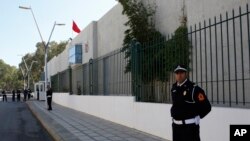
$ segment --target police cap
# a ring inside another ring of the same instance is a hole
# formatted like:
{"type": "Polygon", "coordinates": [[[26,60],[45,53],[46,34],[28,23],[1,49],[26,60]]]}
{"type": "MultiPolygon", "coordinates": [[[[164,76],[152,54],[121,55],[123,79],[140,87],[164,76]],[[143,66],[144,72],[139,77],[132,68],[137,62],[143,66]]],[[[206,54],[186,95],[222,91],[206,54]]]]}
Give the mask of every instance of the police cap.
{"type": "Polygon", "coordinates": [[[187,69],[185,65],[178,64],[180,65],[177,65],[174,71],[174,73],[181,72],[187,72],[187,69]]]}

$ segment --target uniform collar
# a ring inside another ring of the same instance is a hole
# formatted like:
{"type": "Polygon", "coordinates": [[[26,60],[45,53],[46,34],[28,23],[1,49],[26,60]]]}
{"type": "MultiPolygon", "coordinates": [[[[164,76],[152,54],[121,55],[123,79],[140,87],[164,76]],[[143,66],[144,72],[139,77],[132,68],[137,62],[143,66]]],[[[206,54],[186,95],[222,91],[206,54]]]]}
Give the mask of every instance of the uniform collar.
{"type": "Polygon", "coordinates": [[[187,79],[185,80],[181,83],[181,84],[177,82],[177,86],[181,87],[182,85],[186,83],[188,79],[187,79]]]}

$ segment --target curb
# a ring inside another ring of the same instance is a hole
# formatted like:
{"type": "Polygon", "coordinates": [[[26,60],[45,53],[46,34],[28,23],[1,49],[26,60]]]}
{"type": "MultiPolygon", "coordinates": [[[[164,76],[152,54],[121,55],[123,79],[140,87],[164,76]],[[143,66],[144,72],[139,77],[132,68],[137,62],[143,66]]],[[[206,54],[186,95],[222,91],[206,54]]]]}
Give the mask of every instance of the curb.
{"type": "Polygon", "coordinates": [[[49,125],[45,120],[41,118],[42,117],[38,115],[40,114],[33,109],[34,108],[33,105],[30,104],[30,102],[26,102],[26,103],[28,106],[28,107],[31,112],[39,122],[46,130],[53,139],[53,140],[58,141],[65,141],[59,134],[55,132],[55,130],[51,127],[49,125]]]}

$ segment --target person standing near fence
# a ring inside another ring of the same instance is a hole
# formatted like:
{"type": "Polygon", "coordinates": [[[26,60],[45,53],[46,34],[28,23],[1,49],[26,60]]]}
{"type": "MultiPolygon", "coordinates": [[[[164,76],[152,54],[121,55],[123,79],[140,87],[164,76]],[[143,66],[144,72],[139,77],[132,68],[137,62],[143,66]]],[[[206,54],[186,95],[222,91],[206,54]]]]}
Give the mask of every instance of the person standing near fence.
{"type": "Polygon", "coordinates": [[[3,102],[6,101],[7,103],[7,96],[5,90],[3,90],[2,93],[3,98],[3,102]]]}
{"type": "Polygon", "coordinates": [[[47,84],[47,89],[46,94],[47,98],[48,110],[52,110],[52,104],[51,106],[52,102],[52,94],[53,92],[50,86],[48,85],[47,84]]]}
{"type": "Polygon", "coordinates": [[[20,96],[21,92],[18,88],[16,92],[17,92],[17,101],[19,102],[21,98],[21,94],[20,96]]]}
{"type": "Polygon", "coordinates": [[[26,87],[23,92],[24,96],[24,101],[28,100],[27,99],[28,91],[26,87]]]}
{"type": "Polygon", "coordinates": [[[28,92],[28,100],[30,100],[32,91],[31,90],[29,87],[28,92]]]}
{"type": "Polygon", "coordinates": [[[171,94],[173,103],[171,109],[171,113],[173,124],[172,122],[173,137],[173,141],[200,141],[200,135],[199,127],[200,119],[204,118],[211,110],[211,105],[207,98],[203,89],[196,85],[188,79],[188,73],[187,68],[183,65],[178,65],[175,69],[174,71],[175,75],[176,83],[174,83],[171,90],[171,94]]]}
{"type": "Polygon", "coordinates": [[[12,101],[15,102],[15,93],[16,93],[14,89],[12,91],[12,101]]]}

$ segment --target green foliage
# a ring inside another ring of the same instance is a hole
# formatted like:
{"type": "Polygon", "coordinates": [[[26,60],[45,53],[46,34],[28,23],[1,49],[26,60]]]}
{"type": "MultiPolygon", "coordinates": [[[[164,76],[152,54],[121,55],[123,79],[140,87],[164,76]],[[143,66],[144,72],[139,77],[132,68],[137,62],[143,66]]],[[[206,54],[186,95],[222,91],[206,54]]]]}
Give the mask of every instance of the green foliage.
{"type": "Polygon", "coordinates": [[[162,36],[155,36],[155,38],[148,42],[143,44],[134,43],[132,48],[136,48],[138,50],[132,49],[131,60],[132,74],[135,79],[144,83],[148,83],[156,81],[169,81],[169,74],[173,71],[177,64],[185,64],[187,67],[190,61],[189,57],[191,45],[188,39],[188,31],[186,26],[180,26],[175,32],[175,33],[170,39],[166,40],[166,38],[162,36]]]}
{"type": "Polygon", "coordinates": [[[125,52],[125,56],[128,60],[128,63],[126,67],[125,72],[132,72],[132,78],[135,83],[153,83],[156,81],[168,81],[169,75],[177,64],[184,64],[188,66],[189,62],[190,49],[191,45],[188,39],[188,30],[184,21],[182,24],[168,40],[158,31],[155,28],[153,17],[155,13],[155,6],[151,6],[149,5],[145,6],[141,0],[119,0],[119,1],[123,7],[123,14],[127,14],[128,20],[125,24],[128,28],[125,32],[122,51],[125,52]]]}
{"type": "Polygon", "coordinates": [[[20,73],[16,67],[11,66],[7,64],[2,60],[0,58],[0,89],[10,90],[20,88],[22,88],[22,77],[20,80],[20,73]]]}
{"type": "MultiPolygon", "coordinates": [[[[44,59],[45,51],[44,46],[41,41],[36,44],[36,48],[37,48],[35,52],[31,54],[29,53],[24,56],[24,58],[28,66],[30,66],[32,62],[33,61],[37,61],[37,63],[34,63],[31,72],[31,83],[30,83],[31,85],[33,80],[33,82],[38,82],[40,79],[41,74],[44,70],[44,59]]],[[[52,59],[55,55],[56,56],[62,52],[65,48],[67,44],[67,42],[65,41],[61,41],[63,42],[58,43],[54,41],[50,42],[48,50],[48,61],[52,59]]],[[[24,69],[26,70],[25,67],[25,63],[24,65],[23,59],[22,62],[18,65],[20,66],[24,69]]]]}
{"type": "Polygon", "coordinates": [[[119,1],[123,7],[123,11],[122,14],[124,14],[128,17],[128,21],[124,24],[129,28],[124,32],[125,36],[123,42],[123,46],[122,51],[125,52],[125,58],[128,58],[128,63],[126,67],[125,72],[130,72],[131,70],[131,41],[134,39],[141,43],[149,42],[155,35],[162,36],[159,32],[155,30],[154,22],[153,17],[154,16],[156,7],[151,6],[149,5],[145,6],[142,1],[138,0],[119,0],[119,1]]]}

